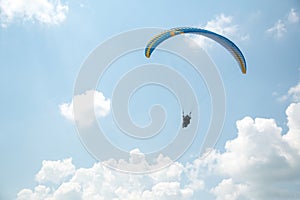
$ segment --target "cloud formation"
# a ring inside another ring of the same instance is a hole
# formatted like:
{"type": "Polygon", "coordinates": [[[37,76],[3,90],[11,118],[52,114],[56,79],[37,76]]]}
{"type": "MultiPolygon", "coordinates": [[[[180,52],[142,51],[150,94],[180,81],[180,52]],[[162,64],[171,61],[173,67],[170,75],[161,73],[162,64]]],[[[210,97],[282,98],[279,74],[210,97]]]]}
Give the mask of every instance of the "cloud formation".
{"type": "Polygon", "coordinates": [[[110,159],[106,161],[103,161],[103,164],[112,168],[116,169],[121,170],[124,172],[138,172],[136,173],[143,172],[151,172],[156,171],[165,167],[169,165],[173,161],[168,157],[164,156],[161,154],[157,155],[159,156],[152,161],[154,162],[149,163],[146,159],[146,155],[139,150],[137,148],[130,151],[129,154],[130,157],[128,161],[121,159],[120,160],[110,159]]]}
{"type": "MultiPolygon", "coordinates": [[[[290,88],[287,93],[283,95],[278,97],[278,100],[281,101],[291,100],[293,102],[300,102],[300,83],[298,83],[298,84],[290,88]]],[[[274,95],[276,96],[278,95],[275,91],[274,95]]]]}
{"type": "Polygon", "coordinates": [[[300,83],[299,83],[295,86],[291,87],[288,91],[288,96],[290,96],[294,102],[300,102],[300,83]]]}
{"type": "Polygon", "coordinates": [[[245,195],[245,193],[250,192],[247,190],[249,190],[248,186],[244,184],[235,184],[231,178],[227,179],[225,179],[220,182],[215,188],[211,189],[211,192],[216,195],[216,200],[237,200],[248,199],[245,195]]]}
{"type": "Polygon", "coordinates": [[[266,32],[274,36],[274,38],[279,39],[282,37],[283,37],[283,36],[287,31],[285,23],[284,24],[282,20],[278,20],[271,28],[267,29],[267,31],[266,32]]]}
{"type": "Polygon", "coordinates": [[[244,119],[237,121],[238,136],[234,139],[227,142],[225,146],[225,152],[221,153],[215,151],[214,162],[210,161],[213,165],[211,167],[217,175],[225,177],[218,185],[211,189],[211,193],[215,195],[217,199],[242,199],[271,200],[276,199],[280,200],[287,199],[300,199],[300,192],[296,189],[300,187],[300,101],[298,97],[300,93],[300,82],[295,86],[290,88],[288,93],[295,102],[290,104],[286,110],[288,131],[283,133],[282,128],[277,125],[274,119],[257,118],[245,117],[244,119]]]}
{"type": "MultiPolygon", "coordinates": [[[[41,169],[36,176],[37,186],[33,189],[22,189],[17,196],[17,200],[33,200],[44,199],[48,200],[69,199],[111,199],[118,200],[139,199],[143,200],[154,199],[160,199],[197,200],[201,192],[208,192],[218,200],[253,200],[269,200],[300,199],[300,193],[298,189],[300,185],[300,103],[291,103],[286,110],[288,131],[283,133],[282,128],[277,125],[274,119],[246,117],[236,122],[238,132],[237,137],[226,142],[224,153],[214,150],[204,158],[197,158],[186,164],[176,162],[159,172],[137,175],[121,173],[107,168],[100,162],[95,164],[90,168],[82,168],[76,169],[70,158],[62,161],[44,161],[41,169]],[[219,181],[215,184],[208,184],[210,176],[215,176],[219,181]]],[[[143,153],[136,149],[131,152],[127,165],[140,166],[139,163],[145,164],[143,153]]],[[[165,159],[156,159],[162,163],[165,159]]]]}
{"type": "Polygon", "coordinates": [[[293,8],[292,8],[289,13],[288,16],[288,21],[291,23],[298,23],[299,21],[299,16],[295,9],[293,8]]]}
{"type": "Polygon", "coordinates": [[[299,15],[294,8],[291,8],[291,9],[286,18],[282,19],[280,19],[271,27],[266,30],[266,33],[272,35],[275,39],[279,39],[283,37],[288,31],[288,25],[294,24],[299,22],[299,15]]]}
{"type": "Polygon", "coordinates": [[[68,12],[69,8],[67,4],[63,4],[58,0],[0,0],[0,18],[1,26],[5,28],[8,24],[18,20],[25,21],[38,22],[43,24],[47,24],[51,25],[58,24],[64,21],[68,12]]]}
{"type": "MultiPolygon", "coordinates": [[[[192,168],[188,169],[180,163],[175,162],[170,166],[161,171],[155,173],[139,175],[135,175],[122,173],[106,168],[102,163],[96,163],[90,168],[79,168],[74,171],[75,167],[71,162],[71,158],[61,161],[43,161],[42,169],[38,172],[36,180],[40,183],[33,189],[24,189],[19,192],[17,196],[17,200],[57,200],[61,199],[66,200],[82,199],[87,200],[99,199],[130,200],[134,200],[138,199],[145,200],[160,199],[164,200],[173,199],[181,200],[192,199],[195,193],[203,189],[204,184],[200,177],[192,176],[192,168]],[[70,168],[69,173],[65,173],[67,168],[70,168]],[[51,185],[47,184],[50,180],[51,185]],[[42,181],[39,180],[42,176],[42,181]]],[[[129,162],[134,162],[135,158],[131,158],[129,162]]]]}
{"type": "Polygon", "coordinates": [[[300,177],[300,153],[299,149],[300,135],[300,122],[299,118],[300,112],[300,103],[296,104],[292,103],[286,110],[289,130],[286,134],[282,134],[282,128],[278,127],[274,119],[258,118],[254,119],[247,117],[237,122],[238,134],[237,138],[229,141],[226,144],[224,153],[217,153],[216,163],[214,168],[215,173],[225,177],[229,177],[230,181],[226,178],[211,191],[216,195],[218,199],[222,199],[223,195],[229,192],[232,187],[239,194],[235,197],[231,196],[231,199],[242,199],[238,196],[248,197],[245,199],[285,199],[300,198],[300,193],[296,188],[300,187],[299,183],[300,177]]]}
{"type": "Polygon", "coordinates": [[[74,100],[78,102],[76,120],[82,125],[88,125],[92,123],[93,122],[93,118],[88,114],[91,113],[95,113],[96,118],[97,117],[103,117],[107,115],[110,111],[110,99],[105,98],[105,96],[101,92],[94,90],[91,90],[87,91],[83,94],[75,96],[71,102],[69,103],[64,103],[60,105],[59,106],[60,112],[62,116],[69,120],[74,121],[74,112],[73,108],[74,100]],[[91,106],[88,102],[91,97],[94,97],[94,106],[91,106]]]}
{"type": "Polygon", "coordinates": [[[65,179],[70,176],[74,174],[75,170],[75,166],[72,163],[72,159],[70,158],[60,161],[61,160],[55,161],[43,161],[41,170],[36,174],[36,181],[40,183],[45,183],[49,182],[51,183],[58,184],[65,179]]]}

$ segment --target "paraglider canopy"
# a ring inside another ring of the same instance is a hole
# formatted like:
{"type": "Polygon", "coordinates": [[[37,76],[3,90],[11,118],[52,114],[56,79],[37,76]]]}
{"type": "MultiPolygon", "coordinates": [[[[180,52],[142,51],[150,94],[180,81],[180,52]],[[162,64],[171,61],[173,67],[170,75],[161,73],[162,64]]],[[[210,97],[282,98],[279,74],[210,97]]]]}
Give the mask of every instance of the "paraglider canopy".
{"type": "Polygon", "coordinates": [[[246,74],[247,69],[246,66],[246,62],[244,57],[241,51],[232,41],[225,37],[216,33],[204,29],[188,27],[184,27],[180,28],[174,28],[161,33],[157,35],[152,39],[149,41],[145,49],[145,56],[149,59],[152,53],[159,44],[171,37],[181,34],[186,34],[188,33],[201,35],[209,38],[217,42],[221,45],[228,50],[238,63],[243,74],[246,74]]]}

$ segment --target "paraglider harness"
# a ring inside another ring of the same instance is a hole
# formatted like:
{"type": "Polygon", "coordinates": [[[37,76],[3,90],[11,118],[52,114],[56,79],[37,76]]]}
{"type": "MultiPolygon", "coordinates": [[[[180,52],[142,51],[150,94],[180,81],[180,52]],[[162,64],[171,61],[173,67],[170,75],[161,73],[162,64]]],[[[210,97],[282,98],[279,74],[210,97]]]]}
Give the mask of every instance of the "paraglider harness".
{"type": "Polygon", "coordinates": [[[182,128],[186,128],[190,123],[191,117],[191,111],[188,115],[184,115],[184,110],[182,113],[183,122],[182,120],[182,128]]]}

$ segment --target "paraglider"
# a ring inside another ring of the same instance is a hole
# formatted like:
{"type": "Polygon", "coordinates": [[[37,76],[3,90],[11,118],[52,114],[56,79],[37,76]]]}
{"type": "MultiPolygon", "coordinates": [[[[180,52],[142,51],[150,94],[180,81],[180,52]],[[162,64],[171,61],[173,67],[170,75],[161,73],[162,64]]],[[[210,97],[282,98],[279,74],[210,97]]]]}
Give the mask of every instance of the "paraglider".
{"type": "MultiPolygon", "coordinates": [[[[241,51],[232,41],[225,37],[221,35],[211,31],[203,29],[190,27],[180,27],[178,28],[173,28],[163,32],[157,35],[148,42],[145,49],[145,55],[148,59],[149,58],[158,45],[172,37],[182,34],[195,34],[204,36],[213,40],[223,46],[234,58],[237,62],[243,74],[246,74],[247,69],[246,65],[246,61],[241,51]]],[[[182,128],[186,128],[190,123],[191,119],[191,113],[190,111],[189,115],[184,115],[184,111],[182,117],[182,128]]]]}
{"type": "Polygon", "coordinates": [[[225,37],[216,33],[204,29],[188,27],[182,27],[178,28],[174,28],[161,33],[156,36],[151,40],[148,43],[145,49],[145,56],[149,59],[152,53],[159,44],[172,37],[181,34],[188,34],[188,33],[201,35],[209,38],[217,42],[230,52],[237,62],[238,63],[243,74],[245,74],[247,70],[246,66],[246,62],[244,57],[241,51],[232,41],[225,37]]]}
{"type": "Polygon", "coordinates": [[[186,128],[190,123],[191,117],[191,111],[188,115],[184,115],[184,111],[183,110],[182,116],[183,120],[182,123],[182,128],[186,128]]]}

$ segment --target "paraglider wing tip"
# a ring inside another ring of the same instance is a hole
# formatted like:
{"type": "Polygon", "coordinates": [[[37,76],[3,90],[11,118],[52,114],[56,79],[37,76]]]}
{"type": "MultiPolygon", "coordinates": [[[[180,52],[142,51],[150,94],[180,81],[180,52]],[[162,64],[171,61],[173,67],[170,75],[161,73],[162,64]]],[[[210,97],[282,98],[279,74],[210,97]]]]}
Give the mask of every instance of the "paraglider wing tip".
{"type": "Polygon", "coordinates": [[[151,48],[147,47],[145,50],[145,56],[148,58],[150,58],[151,54],[151,48]]]}
{"type": "Polygon", "coordinates": [[[246,68],[243,68],[242,71],[243,74],[246,74],[246,68]]]}

